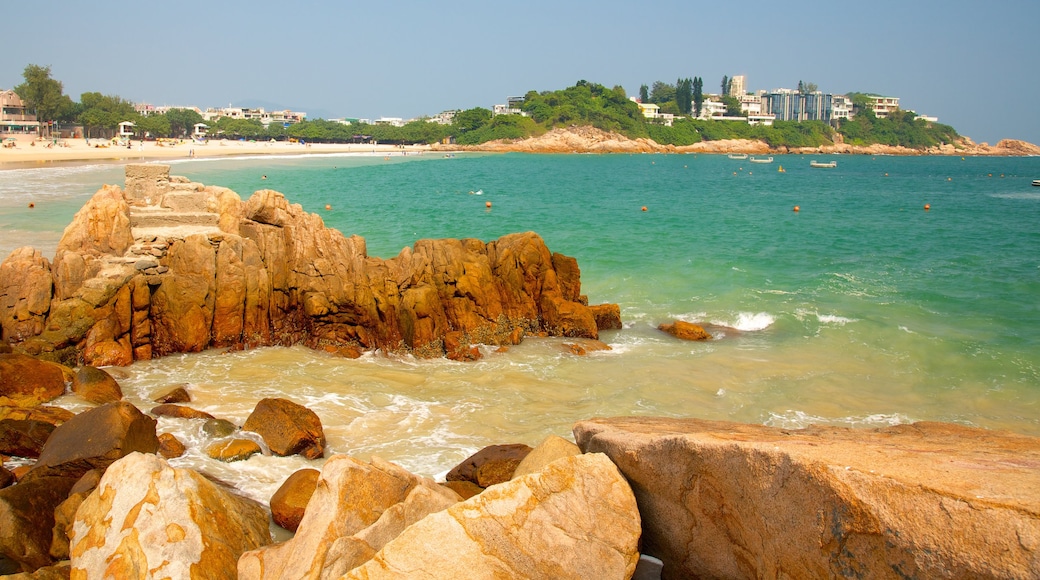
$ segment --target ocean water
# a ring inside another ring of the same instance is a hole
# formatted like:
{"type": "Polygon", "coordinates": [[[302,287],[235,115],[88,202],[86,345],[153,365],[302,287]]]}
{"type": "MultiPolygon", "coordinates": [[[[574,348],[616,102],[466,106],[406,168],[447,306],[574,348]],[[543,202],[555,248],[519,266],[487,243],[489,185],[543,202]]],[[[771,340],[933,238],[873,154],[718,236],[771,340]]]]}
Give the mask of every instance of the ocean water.
{"type": "MultiPolygon", "coordinates": [[[[172,172],[204,183],[230,187],[245,198],[258,188],[274,188],[344,233],[365,236],[370,256],[391,257],[420,238],[471,237],[489,240],[511,232],[535,230],[553,250],[577,258],[589,303],[620,303],[624,329],[601,333],[613,350],[578,357],[565,351],[562,340],[538,338],[472,363],[367,355],[356,361],[334,358],[302,348],[273,348],[231,353],[215,351],[143,362],[116,371],[128,399],[146,409],[157,392],[187,382],[196,407],[241,424],[261,397],[284,396],[313,408],[324,421],[330,452],[380,456],[421,474],[438,476],[486,444],[522,442],[534,446],[551,433],[569,438],[575,421],[598,416],[646,415],[734,420],[793,428],[816,424],[868,427],[925,420],[946,421],[1040,436],[1040,186],[1040,158],[776,156],[773,164],[755,164],[721,155],[622,155],[428,154],[408,157],[346,156],[197,160],[174,164],[172,172]],[[709,325],[717,339],[701,343],[680,342],[656,330],[658,324],[678,319],[709,325]],[[810,169],[812,159],[839,161],[835,169],[810,169]]],[[[122,167],[103,165],[0,171],[0,255],[27,243],[52,256],[62,229],[92,192],[104,183],[122,183],[122,167]]],[[[203,457],[204,437],[195,421],[160,419],[160,426],[193,447],[180,462],[232,481],[264,502],[288,474],[310,462],[297,458],[259,457],[226,466],[203,457]]],[[[68,395],[58,403],[76,410],[85,406],[68,395]]]]}

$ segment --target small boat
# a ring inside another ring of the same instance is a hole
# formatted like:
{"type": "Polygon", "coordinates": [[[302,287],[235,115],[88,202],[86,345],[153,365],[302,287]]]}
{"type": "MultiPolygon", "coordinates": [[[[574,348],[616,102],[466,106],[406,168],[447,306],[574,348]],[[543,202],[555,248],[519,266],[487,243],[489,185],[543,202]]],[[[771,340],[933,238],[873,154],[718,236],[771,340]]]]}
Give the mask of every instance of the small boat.
{"type": "Polygon", "coordinates": [[[778,172],[781,173],[785,173],[786,171],[781,164],[779,167],[778,165],[778,172]]]}
{"type": "Polygon", "coordinates": [[[732,153],[727,155],[729,159],[739,160],[743,160],[748,158],[748,155],[746,153],[742,154],[736,154],[732,153]]]}
{"type": "Polygon", "coordinates": [[[810,162],[810,166],[816,168],[834,168],[838,165],[836,161],[823,162],[819,162],[814,160],[810,162]]]}
{"type": "Polygon", "coordinates": [[[760,163],[767,164],[773,162],[773,157],[771,156],[766,158],[752,157],[749,158],[749,162],[756,163],[760,163]]]}
{"type": "Polygon", "coordinates": [[[1040,186],[1040,179],[1037,179],[1032,181],[1032,185],[1035,186],[1040,186]]]}

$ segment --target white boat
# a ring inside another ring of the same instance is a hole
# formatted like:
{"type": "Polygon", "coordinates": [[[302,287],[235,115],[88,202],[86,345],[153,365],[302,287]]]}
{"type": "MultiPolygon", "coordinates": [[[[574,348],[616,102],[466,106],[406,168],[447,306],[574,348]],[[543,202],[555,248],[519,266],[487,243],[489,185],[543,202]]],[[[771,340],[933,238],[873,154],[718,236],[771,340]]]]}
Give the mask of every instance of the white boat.
{"type": "Polygon", "coordinates": [[[823,162],[819,162],[814,160],[810,162],[810,166],[816,168],[834,168],[838,165],[836,161],[823,162]]]}
{"type": "Polygon", "coordinates": [[[750,157],[749,161],[753,163],[760,163],[767,164],[773,162],[773,156],[764,158],[750,157]]]}
{"type": "Polygon", "coordinates": [[[742,154],[736,154],[732,153],[727,155],[729,159],[739,160],[743,160],[748,158],[748,155],[746,153],[742,154]]]}
{"type": "Polygon", "coordinates": [[[1036,179],[1038,180],[1033,180],[1032,183],[1033,186],[1040,186],[1040,179],[1036,179]]]}

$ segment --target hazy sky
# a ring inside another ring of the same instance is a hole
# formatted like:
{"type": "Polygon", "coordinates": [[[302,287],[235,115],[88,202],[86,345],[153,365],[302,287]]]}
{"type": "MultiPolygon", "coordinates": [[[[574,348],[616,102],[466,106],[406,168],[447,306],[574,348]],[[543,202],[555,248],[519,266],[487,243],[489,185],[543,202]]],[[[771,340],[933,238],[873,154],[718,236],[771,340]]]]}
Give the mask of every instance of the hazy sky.
{"type": "Polygon", "coordinates": [[[834,2],[567,1],[488,2],[484,1],[212,1],[35,0],[18,4],[23,15],[13,16],[11,5],[2,10],[14,19],[0,27],[0,89],[20,84],[26,64],[48,65],[73,101],[90,90],[157,105],[194,105],[202,108],[262,102],[325,116],[410,118],[456,108],[490,107],[511,95],[566,88],[583,79],[636,94],[641,84],[701,76],[707,92],[717,92],[723,75],[745,74],[749,89],[795,88],[799,80],[816,83],[823,92],[873,92],[901,98],[901,106],[934,116],[979,142],[1015,138],[1040,143],[1040,114],[1034,104],[1040,94],[1040,0],[877,0],[868,3],[834,2]]]}

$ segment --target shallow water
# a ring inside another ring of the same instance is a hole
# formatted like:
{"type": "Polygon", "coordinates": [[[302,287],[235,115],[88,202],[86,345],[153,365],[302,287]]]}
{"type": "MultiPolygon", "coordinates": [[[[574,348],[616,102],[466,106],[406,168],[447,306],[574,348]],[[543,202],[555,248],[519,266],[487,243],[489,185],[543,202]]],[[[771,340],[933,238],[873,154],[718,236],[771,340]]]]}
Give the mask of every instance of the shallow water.
{"type": "MultiPolygon", "coordinates": [[[[550,433],[569,437],[573,422],[590,417],[636,414],[735,420],[789,427],[820,423],[862,427],[934,419],[1040,435],[1040,196],[1029,183],[1040,174],[1040,158],[918,158],[837,156],[836,169],[809,169],[810,156],[777,156],[773,165],[755,165],[714,155],[507,155],[394,157],[337,157],[178,162],[172,172],[247,195],[257,188],[277,189],[342,232],[366,237],[370,255],[389,257],[423,237],[475,237],[487,240],[515,231],[538,231],[551,249],[577,258],[590,303],[620,303],[625,328],[601,336],[614,350],[578,357],[565,352],[559,339],[533,339],[472,364],[367,355],[357,361],[333,358],[301,348],[275,348],[233,353],[210,352],[135,363],[120,381],[130,400],[147,409],[154,394],[173,384],[188,383],[196,407],[241,424],[261,396],[283,396],[311,407],[323,419],[331,452],[380,456],[424,475],[439,475],[485,444],[520,442],[534,445],[550,433]],[[677,318],[729,327],[717,341],[680,343],[656,330],[657,325],[677,318]]],[[[62,228],[97,186],[121,181],[120,168],[102,167],[0,173],[0,252],[29,242],[52,255],[62,228]]],[[[261,457],[226,466],[202,457],[197,448],[179,461],[235,482],[262,501],[305,460],[261,457]]],[[[198,423],[162,419],[159,428],[201,443],[198,423]]]]}

